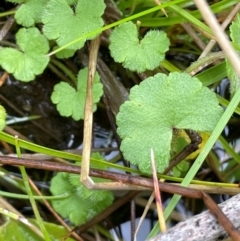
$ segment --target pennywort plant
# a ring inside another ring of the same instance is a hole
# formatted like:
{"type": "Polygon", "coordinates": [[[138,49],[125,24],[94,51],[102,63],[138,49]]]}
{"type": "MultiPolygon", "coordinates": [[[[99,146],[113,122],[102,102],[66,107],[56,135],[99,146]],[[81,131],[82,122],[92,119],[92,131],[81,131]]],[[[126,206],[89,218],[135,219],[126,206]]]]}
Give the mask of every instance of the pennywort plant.
{"type": "MultiPolygon", "coordinates": [[[[69,84],[65,82],[61,82],[55,85],[51,98],[52,102],[57,105],[57,110],[59,111],[60,115],[68,117],[71,116],[75,120],[84,119],[84,106],[86,94],[88,69],[87,68],[80,70],[77,79],[77,85],[76,89],[69,84]]],[[[103,87],[100,81],[99,75],[96,73],[94,80],[93,87],[92,92],[93,90],[93,101],[94,105],[93,110],[94,112],[96,109],[96,104],[99,100],[103,93],[103,87]]]]}
{"type": "Polygon", "coordinates": [[[132,71],[143,72],[146,70],[152,70],[159,66],[160,62],[164,60],[166,51],[169,49],[169,45],[170,43],[167,37],[165,32],[153,30],[148,32],[144,37],[144,38],[140,40],[139,37],[137,25],[131,22],[127,22],[116,27],[112,32],[110,38],[110,44],[109,48],[112,56],[116,62],[122,63],[124,67],[132,71]]]}
{"type": "MultiPolygon", "coordinates": [[[[63,0],[37,1],[33,0],[27,1],[23,0],[17,1],[10,0],[10,2],[21,3],[15,14],[16,21],[23,26],[16,34],[16,40],[17,48],[5,47],[0,49],[0,65],[17,79],[24,82],[33,81],[37,75],[41,74],[48,65],[50,58],[47,54],[50,48],[49,40],[54,40],[55,44],[54,49],[64,46],[72,40],[104,25],[101,17],[106,6],[102,0],[98,1],[76,0],[69,1],[63,0]],[[34,26],[38,23],[42,23],[43,27],[39,29],[34,26]]],[[[120,62],[127,68],[133,71],[142,72],[146,70],[152,70],[157,67],[164,58],[165,54],[169,46],[169,41],[166,35],[163,31],[149,31],[142,40],[139,40],[137,26],[130,21],[117,27],[110,36],[111,43],[109,47],[112,56],[116,62],[120,62]]],[[[85,98],[86,74],[82,74],[80,69],[77,83],[73,83],[74,88],[65,82],[62,82],[56,85],[51,98],[54,104],[57,104],[57,109],[62,116],[71,117],[75,120],[83,119],[83,109],[85,98]]],[[[71,57],[78,49],[82,48],[86,40],[86,38],[64,49],[57,53],[57,57],[62,58],[71,57]]],[[[97,102],[103,93],[98,91],[102,89],[100,81],[95,81],[93,88],[93,95],[97,102]]],[[[95,38],[93,35],[90,39],[95,38]]]]}
{"type": "Polygon", "coordinates": [[[50,58],[46,55],[49,50],[49,43],[45,36],[41,34],[37,28],[33,27],[28,29],[22,28],[17,32],[16,37],[16,44],[18,45],[18,49],[16,49],[9,47],[4,48],[0,49],[0,63],[3,69],[13,74],[16,79],[27,82],[35,79],[35,76],[41,74],[47,66],[49,62],[50,58]]]}
{"type": "MultiPolygon", "coordinates": [[[[189,129],[201,132],[213,132],[223,113],[223,108],[219,106],[218,98],[206,85],[214,83],[205,81],[207,76],[215,76],[217,66],[212,72],[207,72],[206,76],[200,74],[198,78],[182,72],[160,73],[145,79],[138,85],[131,88],[129,98],[120,108],[120,111],[116,117],[117,131],[122,139],[121,150],[126,160],[133,164],[138,166],[142,173],[151,174],[150,161],[150,149],[153,148],[155,154],[157,170],[161,173],[168,166],[171,155],[172,144],[176,137],[173,132],[174,129],[189,129]]],[[[34,81],[35,77],[44,72],[51,60],[50,50],[62,49],[55,56],[60,59],[72,57],[76,51],[82,48],[87,40],[95,38],[94,34],[78,41],[73,41],[102,28],[104,24],[102,17],[105,9],[104,0],[7,0],[11,2],[19,4],[14,15],[17,23],[22,26],[16,34],[16,47],[0,47],[0,64],[3,69],[12,74],[17,80],[25,82],[34,81]]],[[[160,65],[168,67],[168,71],[174,68],[165,60],[165,55],[170,46],[170,40],[163,30],[152,29],[141,38],[139,28],[142,26],[126,20],[112,30],[109,38],[110,42],[109,49],[111,55],[115,62],[121,63],[126,69],[140,73],[158,68],[160,65]]],[[[112,203],[113,197],[111,192],[89,191],[78,183],[79,178],[70,174],[59,173],[52,180],[51,189],[52,195],[58,195],[68,191],[73,196],[66,198],[52,201],[54,208],[64,217],[68,217],[72,223],[77,225],[85,222],[112,203]],[[78,209],[80,199],[85,210],[92,210],[88,213],[81,213],[78,209]],[[63,206],[68,208],[63,210],[63,206]]],[[[87,73],[87,68],[79,70],[77,78],[70,83],[62,81],[55,85],[51,98],[61,116],[70,117],[77,121],[84,118],[84,105],[86,93],[87,73]]],[[[182,18],[172,16],[174,21],[180,21],[185,18],[210,33],[210,29],[190,14],[177,7],[173,7],[174,3],[185,2],[180,0],[163,3],[171,9],[174,14],[178,13],[182,18]]],[[[103,86],[97,73],[93,85],[93,92],[94,112],[103,93],[103,86]]],[[[240,52],[239,43],[239,28],[240,24],[239,16],[230,28],[232,40],[236,50],[240,52]]],[[[232,93],[237,92],[239,79],[227,61],[227,73],[232,82],[231,86],[232,93]]],[[[0,106],[0,131],[5,125],[6,112],[0,106]]],[[[221,6],[215,4],[213,7],[215,12],[230,2],[232,5],[237,2],[233,1],[223,1],[221,6]]],[[[146,18],[137,14],[135,18],[141,17],[144,24],[148,23],[152,17],[146,18]]],[[[166,26],[171,24],[171,18],[164,19],[166,26]]],[[[98,155],[95,160],[104,161],[98,155]]],[[[120,1],[119,6],[122,6],[124,1],[120,1]]],[[[198,12],[194,12],[193,16],[197,16],[198,12]]],[[[202,65],[208,62],[208,57],[202,65]]],[[[150,10],[144,14],[151,14],[150,10]]],[[[217,81],[221,79],[213,79],[217,81]]]]}
{"type": "MultiPolygon", "coordinates": [[[[85,223],[92,218],[97,214],[102,211],[112,203],[114,198],[112,191],[100,190],[88,190],[83,184],[79,183],[79,175],[75,174],[63,173],[59,172],[57,175],[52,178],[50,190],[53,195],[57,195],[65,193],[71,194],[66,198],[57,200],[52,200],[52,204],[55,210],[65,218],[69,218],[70,222],[76,225],[80,225],[85,223]]],[[[97,153],[93,153],[92,157],[98,160],[105,160],[97,153]]],[[[105,180],[100,178],[94,178],[94,182],[105,182],[105,180]]],[[[94,167],[100,169],[104,169],[99,165],[93,165],[94,167]]]]}
{"type": "Polygon", "coordinates": [[[165,170],[169,163],[170,158],[171,144],[174,138],[173,129],[189,129],[204,132],[211,132],[217,123],[223,112],[214,93],[206,87],[203,87],[201,82],[197,78],[193,78],[187,74],[183,73],[170,73],[168,76],[164,74],[158,74],[152,77],[147,78],[139,85],[132,88],[130,93],[129,100],[123,104],[117,117],[118,133],[123,140],[121,145],[121,149],[126,159],[132,163],[137,164],[142,172],[151,173],[151,166],[149,149],[154,149],[157,170],[161,173],[165,170]],[[141,147],[144,143],[144,148],[141,147]]]}

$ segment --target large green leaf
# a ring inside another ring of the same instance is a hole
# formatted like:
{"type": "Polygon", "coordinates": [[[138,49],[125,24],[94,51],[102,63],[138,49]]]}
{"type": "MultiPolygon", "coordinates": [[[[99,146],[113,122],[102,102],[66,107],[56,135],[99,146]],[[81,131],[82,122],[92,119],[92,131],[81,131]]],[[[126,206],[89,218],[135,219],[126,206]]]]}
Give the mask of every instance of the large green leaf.
{"type": "Polygon", "coordinates": [[[172,73],[168,76],[164,74],[158,74],[145,80],[138,86],[134,86],[131,90],[129,98],[131,100],[125,102],[120,108],[120,111],[117,116],[118,133],[122,139],[121,149],[125,158],[133,164],[138,165],[141,171],[147,173],[151,173],[150,156],[150,149],[154,149],[156,164],[158,172],[162,172],[168,165],[170,157],[171,145],[173,134],[173,129],[188,129],[205,132],[211,132],[214,128],[219,119],[223,113],[223,109],[219,106],[218,101],[214,93],[206,87],[202,86],[202,84],[197,78],[193,78],[189,75],[185,73],[172,73]]]}

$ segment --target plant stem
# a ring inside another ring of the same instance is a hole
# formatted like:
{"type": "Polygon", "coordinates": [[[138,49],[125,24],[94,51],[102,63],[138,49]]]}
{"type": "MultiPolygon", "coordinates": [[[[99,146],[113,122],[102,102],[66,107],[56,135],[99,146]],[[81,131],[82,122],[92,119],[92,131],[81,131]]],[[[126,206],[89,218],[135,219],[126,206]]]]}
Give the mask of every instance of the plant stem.
{"type": "Polygon", "coordinates": [[[218,43],[222,49],[225,53],[227,57],[228,58],[237,74],[240,76],[240,60],[236,52],[229,41],[228,38],[217,21],[216,18],[209,7],[205,0],[194,0],[205,21],[207,22],[215,36],[218,43]]]}
{"type": "MultiPolygon", "coordinates": [[[[20,170],[23,178],[23,182],[24,182],[27,193],[29,197],[30,202],[34,213],[38,224],[44,236],[44,239],[47,241],[51,241],[51,239],[43,223],[42,219],[40,215],[32,193],[31,188],[29,183],[27,174],[24,166],[20,166],[20,170]]],[[[16,150],[18,157],[21,157],[21,153],[20,148],[18,144],[18,139],[19,138],[15,137],[16,143],[15,141],[16,150]]]]}

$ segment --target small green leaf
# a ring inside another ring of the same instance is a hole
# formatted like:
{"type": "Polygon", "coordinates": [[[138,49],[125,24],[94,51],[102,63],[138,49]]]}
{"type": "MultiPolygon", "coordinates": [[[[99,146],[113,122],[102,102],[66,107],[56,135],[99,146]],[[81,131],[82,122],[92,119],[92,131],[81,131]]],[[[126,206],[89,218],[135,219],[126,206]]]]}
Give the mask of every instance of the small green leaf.
{"type": "Polygon", "coordinates": [[[45,54],[48,52],[49,48],[48,40],[43,36],[37,28],[28,28],[30,29],[21,28],[16,35],[16,41],[19,46],[20,50],[15,49],[11,48],[4,48],[0,49],[0,63],[1,67],[10,73],[12,73],[16,79],[27,82],[33,80],[35,76],[42,73],[46,67],[49,61],[49,57],[45,54]]]}
{"type": "MultiPolygon", "coordinates": [[[[74,49],[71,49],[67,48],[69,49],[64,49],[59,52],[56,53],[56,57],[60,59],[62,59],[70,57],[74,55],[75,51],[74,49]]],[[[59,48],[59,46],[55,46],[53,49],[53,51],[59,48]]]]}
{"type": "Polygon", "coordinates": [[[0,105],[0,131],[2,131],[6,125],[6,112],[3,106],[0,105]]]}
{"type": "Polygon", "coordinates": [[[173,176],[176,177],[184,177],[189,169],[190,165],[189,161],[184,160],[182,161],[178,164],[178,165],[173,168],[173,176]]]}
{"type": "MultiPolygon", "coordinates": [[[[74,1],[58,0],[50,0],[48,3],[42,16],[42,21],[44,24],[43,31],[45,35],[48,39],[52,39],[56,41],[59,46],[62,46],[80,37],[80,36],[97,29],[103,26],[103,21],[101,17],[105,9],[105,5],[103,0],[78,0],[74,6],[75,7],[71,7],[68,2],[72,3],[74,1]]],[[[73,44],[68,49],[76,50],[82,48],[86,40],[86,39],[73,44]]],[[[91,39],[96,37],[94,35],[91,39]]]]}
{"type": "Polygon", "coordinates": [[[173,129],[188,129],[205,132],[206,131],[211,132],[217,123],[223,112],[214,93],[206,87],[202,86],[202,84],[197,78],[193,78],[189,75],[185,73],[172,73],[168,76],[164,74],[158,74],[145,80],[138,86],[134,86],[131,90],[129,98],[131,100],[125,102],[120,108],[120,111],[117,116],[118,133],[122,139],[121,149],[126,160],[130,161],[133,165],[138,165],[141,171],[147,173],[151,173],[150,158],[150,149],[153,148],[158,172],[163,172],[169,163],[173,129]]]}
{"type": "Polygon", "coordinates": [[[127,22],[116,27],[111,34],[110,39],[110,44],[109,48],[112,56],[116,62],[123,63],[124,67],[129,69],[132,71],[142,72],[146,70],[152,70],[159,66],[160,62],[165,59],[165,53],[169,48],[170,43],[165,33],[162,31],[153,30],[148,32],[142,40],[139,40],[137,26],[131,22],[127,22]]]}
{"type": "Polygon", "coordinates": [[[41,21],[41,19],[40,18],[43,11],[48,0],[7,0],[10,2],[18,3],[22,3],[22,4],[17,10],[15,14],[15,18],[17,23],[23,25],[24,27],[28,27],[32,26],[36,23],[40,23],[41,21]]]}
{"type": "MultiPolygon", "coordinates": [[[[233,68],[229,60],[227,59],[226,58],[226,63],[227,75],[230,80],[230,91],[232,95],[235,93],[240,86],[240,77],[233,68]]],[[[234,45],[233,46],[235,45],[239,47],[240,47],[240,14],[238,14],[235,19],[235,21],[233,21],[230,27],[230,35],[232,39],[234,45]]],[[[240,57],[240,52],[236,50],[240,57]]]]}
{"type": "MultiPolygon", "coordinates": [[[[57,109],[61,115],[67,117],[72,116],[73,119],[77,121],[84,118],[84,109],[86,94],[87,80],[88,72],[88,68],[79,71],[78,77],[77,90],[76,90],[66,82],[61,82],[54,86],[54,90],[51,96],[51,99],[54,104],[57,104],[57,109]]],[[[92,92],[93,96],[93,104],[94,102],[93,111],[97,110],[96,109],[96,104],[99,100],[103,92],[103,87],[100,81],[98,73],[96,73],[93,84],[92,92]]]]}
{"type": "MultiPolygon", "coordinates": [[[[65,218],[69,218],[72,223],[76,225],[80,225],[86,222],[92,218],[111,204],[113,200],[113,196],[112,192],[108,191],[99,190],[90,190],[81,184],[79,180],[79,175],[75,174],[63,173],[58,173],[51,181],[51,185],[50,190],[53,195],[57,195],[65,193],[70,191],[71,195],[68,198],[56,200],[52,200],[53,207],[59,214],[65,218]]],[[[96,182],[106,182],[105,180],[97,178],[92,178],[96,182]]],[[[93,158],[98,158],[103,159],[99,157],[101,156],[95,154],[93,158]]]]}

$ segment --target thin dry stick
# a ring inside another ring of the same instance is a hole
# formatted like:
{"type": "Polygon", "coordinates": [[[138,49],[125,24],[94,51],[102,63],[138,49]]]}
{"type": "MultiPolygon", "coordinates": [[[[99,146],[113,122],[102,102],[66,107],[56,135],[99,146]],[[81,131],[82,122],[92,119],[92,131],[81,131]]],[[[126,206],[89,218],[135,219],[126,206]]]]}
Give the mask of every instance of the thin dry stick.
{"type": "Polygon", "coordinates": [[[0,41],[4,39],[8,33],[10,29],[14,23],[15,21],[14,17],[10,17],[5,23],[1,29],[0,32],[0,41]]]}
{"type": "MultiPolygon", "coordinates": [[[[95,169],[90,169],[90,175],[93,177],[103,178],[118,182],[121,184],[125,184],[129,186],[124,186],[128,189],[119,188],[116,182],[114,188],[111,186],[105,186],[105,190],[142,190],[146,190],[153,189],[153,180],[140,176],[135,176],[127,174],[123,174],[116,172],[99,170],[95,169]]],[[[79,166],[68,165],[61,163],[46,161],[33,160],[31,159],[17,158],[5,156],[0,156],[0,163],[3,164],[18,166],[24,166],[28,168],[43,169],[43,170],[58,171],[79,174],[81,169],[79,166]]],[[[193,198],[202,198],[201,192],[195,189],[187,188],[176,184],[159,182],[159,186],[162,192],[164,192],[186,196],[193,198]]],[[[215,187],[213,188],[217,191],[213,193],[226,194],[230,193],[230,195],[239,193],[239,186],[237,183],[236,187],[232,188],[215,187]]],[[[205,189],[201,189],[201,191],[205,191],[205,189]]]]}
{"type": "Polygon", "coordinates": [[[154,191],[158,216],[160,228],[161,231],[164,232],[166,231],[166,224],[164,218],[163,210],[163,206],[161,200],[159,186],[158,182],[157,173],[155,166],[155,162],[153,149],[151,149],[151,162],[153,175],[154,191]]]}
{"type": "Polygon", "coordinates": [[[232,65],[237,74],[240,76],[240,60],[236,52],[229,41],[228,38],[224,32],[221,28],[215,17],[205,0],[194,0],[198,8],[207,24],[209,25],[217,40],[220,46],[225,53],[232,65]]]}
{"type": "Polygon", "coordinates": [[[198,150],[199,143],[200,145],[202,141],[202,140],[201,136],[196,132],[192,130],[189,130],[185,129],[186,134],[188,135],[191,141],[178,155],[173,158],[169,164],[169,166],[165,169],[164,174],[167,174],[173,167],[177,165],[189,155],[198,150]]]}
{"type": "Polygon", "coordinates": [[[131,235],[131,241],[133,241],[135,236],[133,235],[135,235],[136,225],[136,208],[135,199],[133,198],[130,202],[130,219],[131,235]]]}
{"type": "MultiPolygon", "coordinates": [[[[238,12],[240,9],[240,3],[236,4],[235,6],[227,17],[224,21],[221,26],[222,30],[223,30],[227,27],[234,17],[238,12]]],[[[211,50],[212,49],[216,42],[217,41],[212,39],[208,44],[202,53],[199,58],[201,58],[207,55],[211,50]]]]}
{"type": "MultiPolygon", "coordinates": [[[[170,163],[168,168],[166,168],[163,174],[166,174],[175,166],[182,160],[186,158],[189,155],[198,149],[198,145],[202,142],[202,138],[195,132],[191,130],[185,130],[191,140],[191,143],[184,148],[177,156],[172,159],[170,163]]],[[[135,233],[135,239],[136,241],[136,236],[144,219],[147,214],[149,208],[154,199],[154,193],[152,193],[149,199],[142,215],[139,221],[138,226],[135,233]]],[[[161,179],[160,182],[164,182],[166,180],[161,179]]]]}
{"type": "Polygon", "coordinates": [[[97,229],[95,225],[93,228],[95,236],[95,241],[101,241],[101,238],[97,229]]]}
{"type": "Polygon", "coordinates": [[[97,56],[101,38],[99,35],[97,38],[91,41],[90,47],[89,68],[88,72],[87,91],[85,104],[84,117],[84,131],[83,146],[81,170],[80,180],[85,186],[90,188],[90,187],[94,186],[94,182],[92,180],[89,176],[90,159],[91,151],[92,130],[93,120],[93,106],[92,93],[92,89],[94,78],[96,72],[96,68],[97,56]]]}
{"type": "Polygon", "coordinates": [[[199,47],[199,48],[203,50],[206,47],[204,42],[203,41],[198,35],[189,23],[183,23],[181,24],[182,26],[188,34],[192,37],[194,41],[199,47]]]}
{"type": "MultiPolygon", "coordinates": [[[[161,9],[161,10],[164,14],[167,18],[168,16],[168,15],[164,8],[161,9]]],[[[157,5],[161,5],[160,1],[158,0],[154,0],[154,1],[157,5]]]]}
{"type": "Polygon", "coordinates": [[[4,84],[9,74],[7,74],[9,73],[5,71],[1,77],[0,78],[0,87],[4,84]]]}
{"type": "Polygon", "coordinates": [[[210,198],[210,196],[203,192],[202,191],[203,199],[203,200],[205,204],[209,209],[212,214],[214,215],[217,220],[231,237],[233,241],[239,241],[240,239],[240,234],[238,230],[233,224],[227,217],[214,201],[210,198]]]}
{"type": "Polygon", "coordinates": [[[138,240],[137,239],[137,233],[138,233],[143,222],[145,217],[146,217],[147,213],[150,208],[150,206],[154,200],[154,194],[152,191],[152,193],[148,200],[147,204],[144,209],[144,211],[138,223],[138,225],[136,229],[134,237],[134,241],[138,240]]]}

